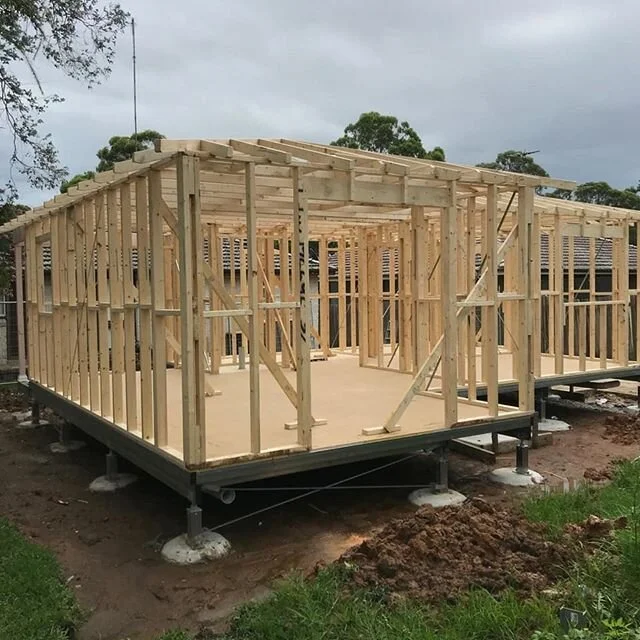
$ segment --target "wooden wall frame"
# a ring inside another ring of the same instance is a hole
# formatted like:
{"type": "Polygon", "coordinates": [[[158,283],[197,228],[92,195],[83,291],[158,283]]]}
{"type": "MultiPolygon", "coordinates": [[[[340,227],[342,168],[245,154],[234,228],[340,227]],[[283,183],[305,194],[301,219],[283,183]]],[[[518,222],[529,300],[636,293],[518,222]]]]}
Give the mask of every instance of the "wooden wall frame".
{"type": "Polygon", "coordinates": [[[437,430],[454,433],[464,425],[486,423],[489,431],[503,418],[532,415],[536,383],[638,367],[638,257],[629,232],[640,225],[640,213],[535,196],[537,187],[573,188],[570,182],[286,140],[160,140],[156,150],[144,151],[0,227],[0,232],[20,231],[25,253],[16,252],[17,269],[25,268],[25,345],[29,378],[190,469],[201,469],[437,430]],[[362,423],[354,426],[349,397],[356,389],[373,404],[362,423]],[[499,405],[498,391],[509,384],[519,391],[519,407],[499,405]],[[335,383],[336,404],[321,377],[328,371],[340,371],[335,383]],[[603,246],[612,257],[607,280],[600,257],[603,246]],[[246,407],[246,419],[239,420],[232,407],[246,407]],[[247,380],[241,393],[231,381],[247,380]],[[399,387],[387,399],[379,391],[399,387]]]}

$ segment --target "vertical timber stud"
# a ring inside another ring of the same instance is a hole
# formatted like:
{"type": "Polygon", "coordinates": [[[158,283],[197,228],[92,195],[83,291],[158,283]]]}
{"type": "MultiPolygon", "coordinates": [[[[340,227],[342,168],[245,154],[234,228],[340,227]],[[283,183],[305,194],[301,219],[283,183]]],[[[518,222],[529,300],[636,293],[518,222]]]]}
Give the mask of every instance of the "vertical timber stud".
{"type": "Polygon", "coordinates": [[[70,352],[71,398],[76,404],[80,400],[79,381],[79,359],[78,298],[77,283],[75,229],[75,215],[77,204],[73,207],[68,209],[66,220],[67,229],[66,236],[67,245],[66,250],[68,288],[69,320],[68,331],[70,352]]]}
{"type": "Polygon", "coordinates": [[[61,336],[62,332],[60,306],[60,294],[61,268],[58,226],[58,219],[61,214],[59,212],[50,217],[51,269],[51,300],[52,316],[50,320],[53,328],[53,336],[49,330],[46,344],[51,358],[47,358],[49,367],[48,376],[48,383],[50,387],[62,394],[63,376],[61,336]]]}
{"type": "Polygon", "coordinates": [[[247,234],[248,304],[251,314],[249,318],[249,338],[250,360],[249,364],[250,400],[250,445],[252,453],[259,453],[261,449],[260,398],[259,343],[261,339],[262,325],[260,321],[258,291],[259,276],[258,271],[256,207],[255,196],[255,163],[247,162],[245,166],[245,182],[247,234]]]}
{"type": "MultiPolygon", "coordinates": [[[[595,274],[596,252],[596,238],[590,238],[589,243],[589,298],[590,302],[589,309],[589,354],[592,359],[596,358],[596,317],[597,307],[595,303],[597,299],[596,294],[596,278],[595,274]]],[[[640,302],[640,290],[637,299],[640,302]]],[[[640,270],[636,269],[636,274],[640,273],[640,270]]]]}
{"type": "MultiPolygon", "coordinates": [[[[290,262],[289,239],[286,231],[283,231],[279,241],[279,249],[280,281],[279,285],[280,289],[280,301],[285,302],[290,302],[290,283],[289,266],[290,262]]],[[[281,310],[284,330],[281,333],[281,343],[288,339],[291,347],[290,340],[287,336],[291,336],[290,310],[286,309],[281,310]]],[[[289,348],[285,348],[283,344],[281,356],[281,362],[283,367],[291,367],[295,366],[292,360],[289,348]]]]}
{"type": "Polygon", "coordinates": [[[533,318],[532,331],[533,339],[532,343],[533,373],[538,378],[541,374],[541,342],[542,320],[541,281],[541,274],[540,259],[541,255],[540,246],[540,215],[532,210],[532,232],[529,258],[531,266],[530,276],[533,295],[533,318]]]}
{"type": "Polygon", "coordinates": [[[458,332],[456,316],[457,312],[457,245],[456,232],[457,228],[456,181],[450,181],[448,187],[450,202],[449,206],[442,209],[441,220],[441,279],[442,283],[441,294],[441,309],[443,326],[442,375],[442,385],[444,400],[444,421],[445,427],[452,427],[457,421],[457,368],[458,332]]]}
{"type": "Polygon", "coordinates": [[[338,308],[339,326],[338,330],[339,336],[338,343],[340,351],[345,351],[347,347],[347,326],[346,271],[346,245],[344,236],[340,236],[338,240],[338,308]]]}
{"type": "MultiPolygon", "coordinates": [[[[134,291],[132,261],[132,231],[131,182],[126,182],[120,188],[122,255],[124,294],[124,348],[126,419],[126,424],[129,431],[138,430],[137,409],[136,359],[135,346],[136,327],[135,308],[136,299],[134,291]]],[[[139,268],[142,261],[139,256],[139,268]]]]}
{"type": "Polygon", "coordinates": [[[357,275],[358,281],[358,292],[357,296],[358,304],[358,328],[359,362],[360,366],[364,366],[367,362],[369,346],[368,330],[368,270],[367,247],[367,231],[364,227],[359,230],[357,259],[358,267],[357,275]]]}
{"type": "Polygon", "coordinates": [[[629,315],[630,311],[629,288],[629,230],[630,220],[627,219],[622,222],[623,237],[617,241],[620,245],[620,250],[618,254],[619,259],[618,278],[618,295],[621,303],[617,307],[619,316],[618,317],[619,330],[618,335],[618,363],[620,366],[627,367],[629,363],[629,315]]]}
{"type": "MultiPolygon", "coordinates": [[[[469,198],[467,205],[466,248],[466,270],[465,295],[470,292],[475,283],[476,263],[476,202],[475,198],[469,198]]],[[[477,379],[476,366],[476,308],[471,310],[466,321],[467,343],[467,363],[468,373],[467,377],[468,391],[468,399],[475,400],[477,395],[476,390],[477,379]]]]}
{"type": "MultiPolygon", "coordinates": [[[[411,269],[411,279],[413,306],[412,341],[413,351],[413,373],[417,372],[427,357],[429,352],[428,336],[429,324],[429,303],[426,299],[427,293],[428,270],[426,236],[427,226],[424,216],[424,207],[418,206],[411,206],[411,231],[412,239],[411,254],[412,258],[411,269]]],[[[432,252],[428,254],[433,258],[432,252]]]]}
{"type": "Polygon", "coordinates": [[[166,381],[166,338],[165,317],[158,312],[165,307],[164,265],[163,220],[161,208],[162,193],[161,172],[153,169],[149,174],[148,182],[149,198],[151,283],[152,329],[152,359],[153,381],[154,417],[154,444],[159,447],[166,447],[168,443],[166,381]]]}
{"type": "Polygon", "coordinates": [[[25,346],[24,299],[24,291],[23,252],[24,242],[15,243],[14,252],[15,250],[16,296],[16,302],[18,342],[19,376],[18,381],[26,381],[26,350],[25,346]]]}
{"type": "Polygon", "coordinates": [[[202,464],[206,457],[206,441],[204,391],[204,319],[202,249],[199,191],[199,159],[181,154],[177,159],[177,205],[179,237],[181,335],[183,447],[184,462],[187,467],[196,467],[202,464]]]}
{"type": "Polygon", "coordinates": [[[89,407],[89,381],[88,344],[88,335],[87,331],[89,319],[88,308],[88,297],[86,277],[86,261],[90,259],[85,250],[85,239],[86,227],[84,215],[84,209],[82,203],[77,203],[74,207],[74,239],[76,250],[76,279],[78,303],[78,354],[79,376],[79,399],[81,406],[89,407]]]}
{"type": "Polygon", "coordinates": [[[519,409],[531,412],[534,408],[534,387],[532,354],[533,356],[533,322],[532,318],[533,292],[533,279],[539,279],[539,273],[533,273],[534,263],[530,255],[533,239],[533,187],[520,187],[518,195],[518,265],[519,277],[518,292],[522,297],[519,302],[519,307],[517,315],[518,325],[519,364],[518,381],[519,409]]]}
{"type": "Polygon", "coordinates": [[[564,271],[563,248],[563,242],[560,215],[557,209],[555,213],[554,234],[554,289],[555,303],[554,316],[555,328],[554,332],[555,338],[554,352],[555,358],[555,374],[562,374],[564,371],[564,316],[565,309],[564,300],[564,271]]]}
{"type": "Polygon", "coordinates": [[[112,416],[115,424],[121,425],[125,424],[124,383],[124,326],[122,256],[121,247],[121,234],[118,227],[118,212],[117,192],[114,188],[107,191],[107,229],[108,233],[109,279],[110,305],[111,355],[113,411],[112,416]]]}
{"type": "Polygon", "coordinates": [[[35,237],[35,225],[31,224],[25,228],[26,285],[27,309],[28,354],[28,377],[39,382],[41,378],[40,364],[42,358],[39,348],[39,317],[37,301],[37,282],[36,253],[39,249],[36,244],[35,237]]]}
{"type": "Polygon", "coordinates": [[[60,274],[59,292],[60,298],[60,335],[53,338],[60,347],[60,352],[62,359],[62,370],[63,374],[61,392],[67,398],[71,398],[71,368],[70,363],[71,349],[69,341],[69,307],[68,284],[67,241],[67,219],[68,209],[64,209],[54,217],[53,222],[57,221],[58,231],[58,258],[60,274]]]}
{"type": "Polygon", "coordinates": [[[98,413],[100,405],[100,393],[98,363],[98,309],[96,293],[96,257],[97,231],[95,226],[96,200],[85,202],[84,208],[85,222],[84,237],[87,292],[87,319],[88,359],[90,403],[91,412],[98,413]]]}
{"type": "Polygon", "coordinates": [[[136,230],[138,257],[138,287],[140,332],[139,343],[140,375],[140,397],[142,438],[148,442],[154,439],[152,355],[152,328],[151,291],[149,275],[149,220],[147,186],[147,179],[142,176],[137,178],[135,184],[136,230]]]}
{"type": "Polygon", "coordinates": [[[487,387],[487,397],[490,416],[498,416],[498,299],[497,288],[498,272],[497,249],[497,185],[487,185],[487,192],[485,241],[486,253],[487,283],[486,298],[490,304],[486,308],[482,325],[482,355],[484,371],[484,377],[487,387]]]}
{"type": "Polygon", "coordinates": [[[349,257],[350,275],[349,294],[350,316],[350,344],[352,353],[356,354],[358,340],[357,319],[358,304],[357,301],[357,292],[359,287],[358,280],[358,276],[356,272],[357,254],[357,239],[355,235],[352,235],[349,240],[349,257]]]}
{"type": "MultiPolygon", "coordinates": [[[[296,369],[298,404],[297,413],[298,444],[308,449],[312,449],[312,432],[310,357],[309,331],[310,327],[309,300],[309,247],[307,206],[303,181],[299,168],[295,167],[292,170],[294,215],[293,234],[293,249],[297,254],[297,258],[293,261],[294,271],[294,291],[298,292],[298,306],[295,312],[295,326],[294,333],[295,337],[296,369]]],[[[361,266],[363,256],[361,252],[359,256],[361,266]]]]}
{"type": "Polygon", "coordinates": [[[98,291],[98,329],[99,351],[100,389],[100,400],[101,416],[110,418],[112,414],[111,395],[111,386],[109,366],[110,354],[109,323],[109,310],[110,302],[107,277],[108,271],[108,257],[105,202],[104,193],[99,193],[96,198],[96,209],[95,214],[96,226],[97,269],[98,291]]]}

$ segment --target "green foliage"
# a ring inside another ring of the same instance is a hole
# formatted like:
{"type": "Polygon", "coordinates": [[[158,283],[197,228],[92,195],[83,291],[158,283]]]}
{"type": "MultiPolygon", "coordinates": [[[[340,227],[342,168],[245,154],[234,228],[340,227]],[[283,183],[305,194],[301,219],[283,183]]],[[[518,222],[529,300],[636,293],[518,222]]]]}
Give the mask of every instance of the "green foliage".
{"type": "MultiPolygon", "coordinates": [[[[15,277],[14,247],[12,239],[10,235],[6,234],[0,237],[0,293],[9,293],[15,277]]],[[[7,202],[0,205],[0,224],[10,221],[18,215],[28,210],[27,206],[7,202]]]]}
{"type": "MultiPolygon", "coordinates": [[[[640,197],[637,187],[630,187],[623,189],[618,189],[610,186],[607,182],[601,181],[597,182],[589,182],[581,184],[573,191],[557,189],[547,195],[551,197],[606,206],[619,207],[629,209],[640,210],[640,197]]],[[[630,240],[631,244],[637,244],[637,234],[634,224],[630,229],[630,240]]]]}
{"type": "MultiPolygon", "coordinates": [[[[127,24],[128,14],[117,4],[104,5],[98,0],[0,0],[0,114],[11,140],[9,159],[11,169],[16,168],[35,188],[53,188],[66,176],[66,169],[60,166],[57,150],[50,136],[41,132],[42,116],[50,104],[62,101],[58,95],[45,95],[39,82],[35,67],[37,56],[60,70],[68,76],[92,86],[100,82],[110,73],[117,36],[127,24]],[[28,67],[35,81],[35,90],[20,80],[15,70],[22,64],[28,67]]],[[[0,203],[16,200],[17,192],[10,172],[9,180],[0,190],[0,203]]]]}
{"type": "Polygon", "coordinates": [[[68,189],[72,187],[85,180],[89,180],[95,177],[95,171],[87,171],[81,174],[77,174],[67,181],[65,181],[61,184],[60,189],[60,193],[67,193],[68,189]]]}
{"type": "Polygon", "coordinates": [[[129,136],[114,136],[109,139],[108,145],[100,149],[97,153],[99,160],[96,170],[98,172],[112,169],[115,162],[130,160],[135,152],[147,149],[152,148],[156,140],[165,137],[156,131],[152,130],[145,130],[129,136]]]}
{"type": "Polygon", "coordinates": [[[394,116],[386,115],[374,111],[361,114],[357,122],[347,125],[344,131],[344,135],[331,143],[331,145],[395,155],[445,161],[445,151],[440,147],[436,147],[429,152],[426,151],[418,134],[406,121],[400,122],[394,116]]]}
{"type": "Polygon", "coordinates": [[[630,187],[623,189],[619,189],[612,187],[606,182],[602,181],[597,182],[589,182],[579,185],[574,191],[562,190],[556,190],[548,195],[553,197],[606,206],[618,207],[630,209],[640,210],[640,196],[636,187],[630,187]]]}
{"type": "Polygon", "coordinates": [[[531,640],[640,640],[640,629],[634,628],[629,624],[620,619],[611,619],[603,622],[602,628],[597,630],[583,629],[570,629],[567,634],[538,631],[533,634],[531,640]]]}
{"type": "Polygon", "coordinates": [[[157,640],[194,640],[192,635],[184,631],[176,630],[167,632],[160,636],[157,640]]]}
{"type": "MultiPolygon", "coordinates": [[[[528,518],[549,523],[553,533],[557,536],[568,523],[584,521],[591,514],[606,518],[627,517],[627,527],[616,532],[612,539],[604,541],[591,553],[568,569],[568,578],[562,586],[564,605],[586,611],[590,624],[590,630],[571,637],[593,640],[597,638],[630,640],[640,637],[640,463],[624,462],[616,468],[612,482],[604,487],[585,486],[574,492],[530,498],[523,506],[528,518]]],[[[535,640],[547,640],[546,636],[538,636],[535,640]]]]}
{"type": "Polygon", "coordinates": [[[59,567],[52,553],[25,540],[15,528],[4,519],[0,520],[0,637],[13,640],[67,640],[72,637],[71,630],[79,618],[79,610],[74,601],[73,595],[63,582],[59,567]]]}
{"type": "Polygon", "coordinates": [[[604,486],[597,486],[590,484],[583,485],[574,491],[566,493],[541,494],[530,498],[523,504],[524,513],[532,521],[545,522],[553,533],[559,534],[567,524],[584,521],[590,514],[605,518],[616,518],[620,516],[635,514],[637,510],[635,505],[640,491],[640,464],[631,462],[621,462],[615,469],[612,482],[604,486]]]}
{"type": "MultiPolygon", "coordinates": [[[[110,138],[107,145],[98,150],[97,155],[99,161],[96,167],[96,172],[111,170],[116,162],[130,160],[135,152],[151,148],[153,148],[155,141],[164,137],[163,135],[154,130],[145,130],[129,136],[114,136],[110,138]]],[[[70,180],[62,182],[60,189],[60,193],[66,193],[69,188],[84,180],[95,178],[95,171],[89,170],[85,172],[74,176],[70,180]]]]}
{"type": "Polygon", "coordinates": [[[350,592],[345,588],[350,574],[334,568],[320,572],[313,580],[306,581],[298,576],[291,577],[278,585],[272,597],[265,601],[246,605],[239,610],[234,619],[227,640],[286,640],[293,638],[336,640],[366,639],[371,640],[465,640],[529,638],[535,629],[554,631],[558,628],[557,616],[544,600],[536,598],[524,601],[509,593],[498,599],[483,591],[474,591],[457,604],[445,604],[437,610],[412,602],[389,603],[380,593],[362,592],[350,592]]]}
{"type": "Polygon", "coordinates": [[[481,163],[477,165],[479,167],[509,172],[546,177],[550,176],[546,170],[538,164],[532,159],[531,154],[523,151],[508,150],[498,154],[495,161],[487,163],[481,163]]]}

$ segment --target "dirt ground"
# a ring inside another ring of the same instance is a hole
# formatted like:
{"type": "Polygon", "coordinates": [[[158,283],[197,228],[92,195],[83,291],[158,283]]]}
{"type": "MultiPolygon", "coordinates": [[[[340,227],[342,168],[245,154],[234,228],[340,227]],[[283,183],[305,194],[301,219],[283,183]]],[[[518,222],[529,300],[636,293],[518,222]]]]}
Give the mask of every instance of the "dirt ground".
{"type": "Polygon", "coordinates": [[[529,522],[522,514],[510,509],[501,509],[480,498],[472,498],[463,505],[435,509],[429,506],[420,509],[409,517],[393,521],[379,533],[348,552],[342,557],[342,562],[359,567],[353,575],[356,585],[385,588],[391,598],[400,596],[434,603],[453,600],[472,588],[482,588],[496,595],[510,588],[527,595],[545,588],[558,578],[560,567],[572,559],[574,546],[546,540],[546,526],[529,522]]]}
{"type": "MultiPolygon", "coordinates": [[[[410,515],[416,511],[405,498],[410,489],[383,489],[328,491],[267,512],[220,530],[233,544],[233,553],[222,560],[187,569],[163,563],[158,552],[163,542],[184,531],[184,500],[148,476],[118,494],[90,494],[88,484],[104,471],[104,449],[91,441],[85,449],[67,454],[51,454],[48,445],[57,438],[54,428],[19,430],[14,425],[0,424],[0,513],[15,522],[28,537],[53,549],[88,618],[76,637],[80,640],[145,640],[168,628],[182,627],[192,629],[220,625],[238,603],[266,595],[273,580],[293,570],[310,572],[319,563],[333,562],[347,550],[380,531],[391,519],[410,515]]],[[[603,438],[606,413],[553,407],[548,412],[568,421],[574,429],[555,435],[554,445],[530,452],[531,467],[547,476],[553,485],[582,480],[586,468],[603,469],[616,457],[634,457],[640,453],[640,444],[624,445],[603,438]]],[[[495,505],[507,504],[518,498],[518,491],[487,483],[488,466],[452,454],[450,480],[452,486],[470,496],[478,496],[495,505]]],[[[227,507],[213,500],[205,504],[205,526],[214,526],[294,495],[288,491],[240,493],[235,503],[227,507]]],[[[372,485],[412,485],[433,482],[435,465],[432,457],[421,454],[363,479],[372,485]]],[[[323,485],[362,471],[368,465],[351,465],[318,473],[271,481],[262,486],[323,485]]],[[[500,458],[499,466],[513,465],[512,453],[500,458]]]]}

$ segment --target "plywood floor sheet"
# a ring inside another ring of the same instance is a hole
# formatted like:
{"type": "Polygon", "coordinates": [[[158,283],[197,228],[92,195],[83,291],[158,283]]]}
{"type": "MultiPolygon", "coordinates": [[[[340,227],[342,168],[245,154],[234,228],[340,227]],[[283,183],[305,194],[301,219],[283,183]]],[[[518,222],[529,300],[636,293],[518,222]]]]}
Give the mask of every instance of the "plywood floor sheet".
{"type": "MultiPolygon", "coordinates": [[[[403,397],[411,382],[411,376],[389,370],[385,371],[360,367],[357,357],[342,354],[311,364],[312,386],[312,411],[315,419],[325,419],[327,423],[313,428],[313,449],[328,448],[444,429],[444,404],[442,399],[422,396],[416,396],[402,418],[400,432],[374,436],[363,436],[362,428],[381,426],[403,397]]],[[[249,370],[228,365],[217,375],[207,375],[208,383],[222,394],[206,398],[206,458],[211,460],[229,456],[244,456],[250,452],[249,370]]],[[[266,368],[260,367],[261,422],[261,450],[296,445],[297,431],[285,429],[285,423],[296,421],[296,412],[266,368]]],[[[168,452],[181,458],[183,446],[182,433],[182,385],[180,369],[167,369],[168,452]]],[[[461,399],[458,409],[459,421],[490,419],[487,407],[468,404],[461,399]]],[[[138,414],[137,429],[129,429],[137,434],[141,432],[140,386],[138,373],[138,414]]],[[[295,387],[295,371],[282,369],[290,381],[295,387]]],[[[517,409],[501,410],[500,415],[517,413],[517,409]]]]}

